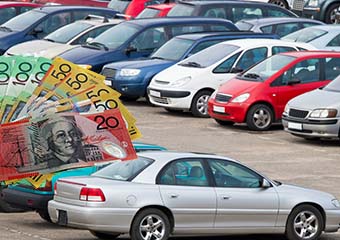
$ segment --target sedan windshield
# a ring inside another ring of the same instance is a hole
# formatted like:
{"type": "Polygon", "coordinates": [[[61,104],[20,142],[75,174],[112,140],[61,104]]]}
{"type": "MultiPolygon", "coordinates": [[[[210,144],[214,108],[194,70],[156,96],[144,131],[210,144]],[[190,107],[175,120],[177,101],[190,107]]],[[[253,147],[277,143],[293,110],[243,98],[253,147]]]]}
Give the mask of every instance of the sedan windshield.
{"type": "Polygon", "coordinates": [[[146,158],[140,157],[134,160],[130,160],[122,161],[118,160],[100,170],[93,174],[91,175],[93,176],[107,178],[114,180],[126,181],[130,181],[135,177],[153,162],[153,160],[146,158]]]}
{"type": "Polygon", "coordinates": [[[181,62],[179,65],[183,66],[204,68],[210,66],[215,63],[218,62],[223,59],[227,56],[236,51],[240,47],[228,44],[217,44],[203,50],[181,62]]]}
{"type": "Polygon", "coordinates": [[[125,12],[127,8],[131,2],[131,0],[111,0],[109,4],[108,3],[108,8],[114,9],[115,10],[121,13],[125,13],[125,12]]]}
{"type": "Polygon", "coordinates": [[[282,38],[283,40],[299,42],[303,42],[307,43],[312,41],[328,33],[327,31],[316,29],[315,29],[306,28],[299,31],[289,34],[282,38]]]}
{"type": "Polygon", "coordinates": [[[109,49],[115,49],[119,47],[123,44],[130,38],[139,31],[139,29],[137,25],[123,22],[123,23],[117,25],[104,32],[90,42],[97,45],[101,45],[104,46],[109,49]]]}
{"type": "Polygon", "coordinates": [[[46,16],[46,13],[45,13],[38,11],[32,10],[17,16],[8,21],[2,25],[0,26],[3,27],[4,27],[13,31],[21,31],[32,25],[40,20],[46,16]]]}
{"type": "Polygon", "coordinates": [[[94,25],[83,22],[76,22],[65,26],[53,32],[45,37],[44,39],[50,41],[64,44],[68,42],[85,30],[88,29],[94,25]]]}
{"type": "Polygon", "coordinates": [[[236,78],[249,81],[253,81],[262,82],[266,80],[266,79],[274,74],[295,59],[295,57],[283,55],[275,55],[271,57],[264,60],[248,70],[241,75],[236,78]]]}
{"type": "Polygon", "coordinates": [[[148,18],[157,17],[160,12],[160,10],[151,8],[146,8],[135,18],[148,18]]]}
{"type": "Polygon", "coordinates": [[[168,12],[167,16],[192,16],[194,10],[194,6],[182,4],[177,4],[168,12]]]}
{"type": "Polygon", "coordinates": [[[151,57],[152,58],[164,59],[168,60],[177,61],[181,59],[182,57],[188,50],[193,44],[194,42],[193,40],[177,38],[173,38],[156,51],[151,57]]]}
{"type": "Polygon", "coordinates": [[[323,90],[328,91],[336,92],[340,92],[340,75],[336,78],[323,88],[323,90]]]}

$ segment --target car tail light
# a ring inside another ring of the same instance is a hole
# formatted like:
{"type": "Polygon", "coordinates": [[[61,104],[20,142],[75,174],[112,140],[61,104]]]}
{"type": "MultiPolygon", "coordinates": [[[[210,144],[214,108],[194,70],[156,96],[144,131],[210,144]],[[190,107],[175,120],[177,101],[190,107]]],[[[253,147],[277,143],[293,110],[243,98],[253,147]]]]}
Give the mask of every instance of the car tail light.
{"type": "Polygon", "coordinates": [[[42,191],[52,191],[52,182],[50,181],[46,181],[45,185],[43,187],[39,187],[35,190],[42,191]]]}
{"type": "Polygon", "coordinates": [[[54,186],[54,195],[57,195],[57,181],[54,186]]]}
{"type": "Polygon", "coordinates": [[[97,188],[91,188],[83,187],[80,192],[80,194],[79,199],[82,201],[99,202],[103,202],[106,200],[104,195],[101,189],[97,188]]]}

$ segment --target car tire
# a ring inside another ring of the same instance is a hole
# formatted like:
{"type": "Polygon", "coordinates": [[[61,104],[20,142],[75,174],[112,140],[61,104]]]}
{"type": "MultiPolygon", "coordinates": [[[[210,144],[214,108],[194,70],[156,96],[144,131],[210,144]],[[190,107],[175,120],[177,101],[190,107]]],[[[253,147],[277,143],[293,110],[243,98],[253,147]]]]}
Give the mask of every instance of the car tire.
{"type": "Polygon", "coordinates": [[[194,116],[197,117],[207,118],[209,117],[207,108],[208,106],[208,101],[212,93],[212,91],[206,90],[202,90],[195,95],[192,101],[191,107],[191,111],[194,116]]]}
{"type": "Polygon", "coordinates": [[[271,0],[268,2],[279,6],[286,9],[289,9],[288,3],[284,0],[271,0]]]}
{"type": "Polygon", "coordinates": [[[46,221],[51,223],[52,221],[49,214],[47,210],[37,210],[37,212],[42,219],[46,221]]]}
{"type": "Polygon", "coordinates": [[[152,234],[152,239],[163,240],[167,240],[170,234],[170,222],[166,214],[162,211],[158,209],[153,208],[149,208],[141,211],[137,214],[132,223],[130,231],[131,240],[145,240],[146,236],[152,234]]]}
{"type": "Polygon", "coordinates": [[[325,15],[324,22],[328,24],[335,24],[336,22],[335,15],[337,11],[337,7],[338,9],[340,6],[340,4],[338,3],[334,3],[336,4],[331,4],[327,9],[325,13],[325,15]]]}
{"type": "Polygon", "coordinates": [[[99,239],[107,240],[112,239],[112,240],[117,238],[120,234],[116,233],[118,234],[112,233],[106,233],[90,230],[90,232],[91,234],[99,239]]]}
{"type": "Polygon", "coordinates": [[[220,125],[225,126],[230,126],[234,124],[234,122],[230,121],[221,120],[217,119],[214,120],[220,125]]]}
{"type": "Polygon", "coordinates": [[[257,104],[253,106],[248,110],[248,111],[246,119],[247,126],[252,130],[259,131],[263,131],[268,130],[271,126],[273,121],[274,115],[272,109],[268,106],[264,104],[257,104]]]}
{"type": "Polygon", "coordinates": [[[322,216],[319,210],[313,206],[309,205],[300,205],[294,209],[290,214],[287,221],[286,228],[286,235],[289,240],[313,240],[318,239],[322,232],[324,228],[324,221],[322,216]],[[317,230],[311,234],[312,229],[317,230]],[[312,219],[313,220],[307,220],[312,219]]]}

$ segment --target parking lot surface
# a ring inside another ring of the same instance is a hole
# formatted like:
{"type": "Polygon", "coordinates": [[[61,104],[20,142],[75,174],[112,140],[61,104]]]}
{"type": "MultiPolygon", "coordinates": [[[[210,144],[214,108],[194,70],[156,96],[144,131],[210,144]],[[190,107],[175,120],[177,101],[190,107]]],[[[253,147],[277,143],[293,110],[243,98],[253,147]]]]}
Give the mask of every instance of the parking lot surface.
{"type": "MultiPolygon", "coordinates": [[[[295,137],[283,131],[281,125],[276,125],[268,132],[256,132],[250,131],[243,125],[230,126],[226,127],[218,125],[213,119],[194,118],[190,113],[169,113],[162,108],[151,107],[143,101],[124,103],[137,120],[137,125],[144,136],[137,141],[156,144],[166,147],[170,150],[213,153],[226,156],[240,161],[272,178],[283,182],[305,186],[329,192],[340,198],[340,144],[339,140],[315,141],[308,141],[304,139],[295,137]]],[[[0,239],[44,240],[71,239],[69,240],[96,239],[88,231],[65,228],[45,222],[34,212],[0,214],[0,239]]],[[[262,240],[285,239],[283,236],[257,236],[219,237],[215,238],[207,237],[198,238],[204,240],[212,239],[237,240],[262,240]]],[[[331,240],[340,239],[340,233],[322,235],[322,240],[331,240]]]]}

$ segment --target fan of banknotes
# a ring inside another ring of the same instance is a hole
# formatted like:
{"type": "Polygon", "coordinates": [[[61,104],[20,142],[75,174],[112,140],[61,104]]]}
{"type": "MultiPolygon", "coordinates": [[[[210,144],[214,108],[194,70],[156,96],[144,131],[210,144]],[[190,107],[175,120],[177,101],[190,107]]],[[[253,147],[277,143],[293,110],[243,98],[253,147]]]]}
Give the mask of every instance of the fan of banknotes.
{"type": "Polygon", "coordinates": [[[22,178],[39,174],[53,172],[72,167],[87,166],[99,162],[119,159],[126,160],[136,157],[131,141],[141,136],[135,124],[136,120],[119,100],[119,93],[104,84],[105,77],[96,73],[60,58],[52,60],[40,57],[11,56],[11,57],[0,56],[0,144],[0,181],[22,178]]]}

